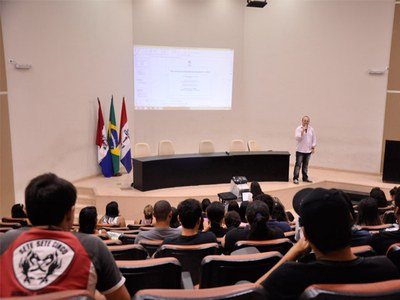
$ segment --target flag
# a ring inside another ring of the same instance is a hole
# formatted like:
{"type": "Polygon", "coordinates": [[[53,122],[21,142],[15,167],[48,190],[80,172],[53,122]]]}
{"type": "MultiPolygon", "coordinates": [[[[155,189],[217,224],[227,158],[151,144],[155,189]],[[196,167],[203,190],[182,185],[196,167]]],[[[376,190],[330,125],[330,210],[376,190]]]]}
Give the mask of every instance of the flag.
{"type": "Polygon", "coordinates": [[[121,113],[120,126],[120,132],[119,136],[120,146],[120,156],[121,162],[124,166],[127,172],[128,172],[129,174],[132,169],[132,159],[131,152],[130,137],[129,132],[128,121],[126,112],[125,99],[123,98],[121,113]]]}
{"type": "Polygon", "coordinates": [[[114,176],[115,175],[119,174],[119,168],[120,160],[119,162],[120,152],[118,140],[118,133],[116,124],[114,108],[113,101],[113,95],[111,99],[110,112],[109,118],[108,135],[108,143],[110,150],[112,162],[113,172],[114,176]]]}
{"type": "Polygon", "coordinates": [[[105,129],[103,116],[100,102],[98,97],[98,120],[96,138],[96,144],[98,148],[98,162],[101,168],[102,172],[105,177],[110,177],[113,175],[113,171],[110,150],[109,152],[109,147],[107,141],[106,129],[105,129]]]}

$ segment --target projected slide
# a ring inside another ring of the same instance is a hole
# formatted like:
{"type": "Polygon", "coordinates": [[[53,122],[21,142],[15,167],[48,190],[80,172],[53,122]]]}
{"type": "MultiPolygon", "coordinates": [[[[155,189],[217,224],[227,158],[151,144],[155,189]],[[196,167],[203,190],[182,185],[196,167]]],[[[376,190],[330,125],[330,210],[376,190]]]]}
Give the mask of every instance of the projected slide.
{"type": "Polygon", "coordinates": [[[133,52],[134,58],[134,93],[135,109],[142,110],[186,109],[191,110],[231,110],[232,100],[233,60],[234,54],[232,49],[186,48],[143,46],[134,46],[133,52]]]}

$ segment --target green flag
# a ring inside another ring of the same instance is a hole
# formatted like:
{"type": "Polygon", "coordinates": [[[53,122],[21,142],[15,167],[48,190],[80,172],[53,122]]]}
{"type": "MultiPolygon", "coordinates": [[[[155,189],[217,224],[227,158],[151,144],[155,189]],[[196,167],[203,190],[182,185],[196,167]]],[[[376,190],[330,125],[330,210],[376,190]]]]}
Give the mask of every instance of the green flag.
{"type": "Polygon", "coordinates": [[[107,137],[110,151],[112,160],[113,170],[113,174],[116,175],[119,173],[120,159],[120,152],[118,138],[118,132],[116,124],[114,108],[113,101],[113,95],[111,99],[110,113],[108,130],[108,134],[107,137]]]}

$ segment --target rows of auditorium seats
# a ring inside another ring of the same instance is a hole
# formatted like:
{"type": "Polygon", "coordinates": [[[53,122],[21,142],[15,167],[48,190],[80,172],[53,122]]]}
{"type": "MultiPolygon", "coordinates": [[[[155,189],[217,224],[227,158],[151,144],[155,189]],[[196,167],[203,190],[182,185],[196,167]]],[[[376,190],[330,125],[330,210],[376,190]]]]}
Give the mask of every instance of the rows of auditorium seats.
{"type": "MultiPolygon", "coordinates": [[[[252,152],[261,151],[262,149],[256,140],[250,140],[246,143],[240,139],[236,139],[231,141],[227,151],[231,153],[232,152],[252,152]]],[[[175,148],[173,142],[170,140],[161,140],[158,145],[158,156],[175,155],[175,148]]],[[[137,158],[151,156],[151,151],[150,147],[148,143],[141,142],[134,145],[134,157],[137,158]]],[[[202,140],[199,144],[199,154],[207,154],[214,153],[215,149],[214,142],[211,140],[202,140]]]]}
{"type": "MultiPolygon", "coordinates": [[[[119,245],[112,245],[108,246],[125,278],[128,290],[133,297],[141,289],[172,289],[174,293],[180,293],[177,289],[188,288],[203,289],[209,290],[213,288],[230,286],[239,281],[247,281],[253,283],[275,265],[279,260],[293,245],[293,241],[286,238],[262,241],[237,241],[236,250],[230,255],[221,255],[222,251],[221,246],[215,243],[185,246],[179,245],[163,245],[161,240],[151,241],[142,239],[139,244],[134,244],[134,238],[140,230],[149,230],[148,225],[146,229],[135,224],[125,228],[107,228],[108,231],[119,234],[118,239],[112,239],[119,245]],[[127,235],[131,236],[128,240],[123,237],[127,235]]],[[[353,253],[358,256],[372,256],[377,254],[369,245],[352,247],[353,253]]],[[[389,250],[387,256],[400,268],[400,244],[394,244],[389,250]]],[[[303,257],[302,261],[310,261],[316,258],[311,254],[307,257],[303,257]]],[[[148,291],[142,291],[137,295],[137,299],[146,299],[141,297],[148,291]]],[[[308,290],[307,297],[312,293],[308,290]]],[[[307,299],[319,299],[321,298],[303,298],[307,299]]]]}
{"type": "MultiPolygon", "coordinates": [[[[184,246],[180,245],[163,245],[161,240],[141,240],[139,244],[135,244],[135,238],[140,231],[152,229],[150,225],[130,224],[125,227],[99,227],[105,231],[97,235],[104,241],[112,254],[121,272],[126,279],[126,285],[130,295],[136,299],[187,299],[188,295],[187,289],[193,289],[190,295],[196,295],[196,299],[265,299],[262,288],[258,285],[260,277],[273,267],[279,260],[295,243],[294,232],[285,233],[286,238],[262,241],[238,241],[235,246],[235,250],[229,255],[223,255],[223,250],[220,243],[214,243],[184,246]],[[235,285],[239,280],[249,283],[235,285]]],[[[304,292],[300,299],[349,299],[356,294],[358,298],[353,299],[400,299],[400,279],[370,284],[313,285],[304,292]]],[[[25,219],[4,217],[0,223],[0,233],[29,225],[29,221],[25,219]]],[[[395,243],[388,249],[386,256],[400,269],[400,243],[395,243]]],[[[352,247],[352,252],[358,256],[372,256],[377,255],[369,245],[352,247]]],[[[393,225],[385,224],[377,226],[363,227],[372,232],[378,232],[393,225]]],[[[300,259],[304,262],[316,260],[312,253],[300,259]]],[[[67,292],[66,297],[59,295],[54,298],[39,298],[42,299],[70,299],[67,292]]],[[[78,299],[92,299],[91,296],[83,293],[78,299]]],[[[382,217],[391,211],[386,209],[382,217]]],[[[40,299],[27,297],[26,299],[40,299]]]]}

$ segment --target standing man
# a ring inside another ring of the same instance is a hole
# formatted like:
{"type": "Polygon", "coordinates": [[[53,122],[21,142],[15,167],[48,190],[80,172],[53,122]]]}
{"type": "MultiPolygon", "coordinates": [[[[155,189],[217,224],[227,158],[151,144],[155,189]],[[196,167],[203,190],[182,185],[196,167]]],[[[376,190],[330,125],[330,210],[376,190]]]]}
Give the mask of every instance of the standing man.
{"type": "Polygon", "coordinates": [[[295,137],[297,142],[296,155],[296,161],[294,170],[293,181],[296,185],[298,183],[300,167],[302,171],[302,178],[304,182],[313,182],[308,179],[308,166],[311,155],[315,151],[316,143],[316,137],[314,129],[310,125],[309,127],[310,119],[307,115],[302,118],[302,125],[296,128],[295,133],[295,137]]]}

